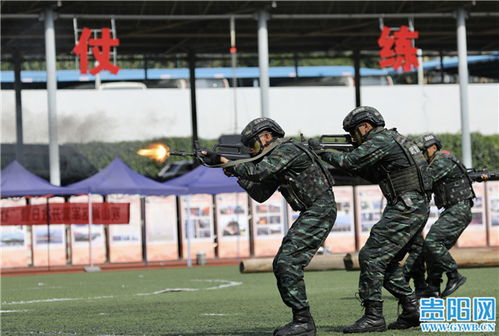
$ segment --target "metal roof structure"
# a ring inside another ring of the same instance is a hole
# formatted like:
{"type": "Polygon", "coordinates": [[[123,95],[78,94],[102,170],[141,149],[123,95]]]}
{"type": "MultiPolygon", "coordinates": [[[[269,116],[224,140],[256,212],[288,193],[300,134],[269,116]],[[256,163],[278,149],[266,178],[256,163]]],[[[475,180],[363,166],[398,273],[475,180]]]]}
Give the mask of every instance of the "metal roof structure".
{"type": "MultiPolygon", "coordinates": [[[[196,56],[229,54],[229,50],[258,55],[261,116],[269,117],[269,53],[301,53],[321,51],[333,54],[348,51],[354,55],[356,106],[360,105],[360,56],[362,52],[379,53],[377,42],[383,26],[396,29],[404,25],[420,33],[415,46],[425,52],[459,56],[457,70],[459,74],[462,129],[463,163],[471,168],[471,143],[469,131],[467,54],[499,51],[499,1],[241,1],[24,1],[2,0],[1,5],[1,56],[3,60],[15,59],[16,123],[18,131],[18,153],[21,153],[22,136],[21,81],[21,58],[44,58],[47,72],[47,100],[49,120],[49,152],[52,184],[60,184],[57,140],[56,107],[57,75],[56,66],[58,56],[70,56],[83,28],[96,29],[112,28],[112,37],[120,39],[119,54],[161,58],[175,57],[179,54],[188,55],[193,136],[193,144],[197,136],[197,120],[195,86],[196,56]]],[[[232,58],[233,68],[236,61],[234,52],[232,58]]]]}
{"type": "Polygon", "coordinates": [[[111,26],[111,19],[114,18],[117,36],[120,40],[119,55],[166,55],[186,52],[191,49],[196,53],[228,53],[230,45],[229,32],[230,17],[234,16],[238,53],[256,53],[258,44],[256,14],[262,10],[268,11],[268,36],[270,53],[281,53],[319,51],[338,52],[350,50],[379,50],[376,42],[380,32],[380,24],[392,27],[412,24],[419,33],[417,46],[425,51],[436,51],[453,52],[457,50],[456,31],[456,10],[463,7],[468,13],[466,24],[469,51],[476,52],[499,50],[499,1],[240,1],[23,1],[1,0],[1,50],[3,58],[16,48],[24,55],[40,56],[44,54],[44,26],[40,16],[47,7],[51,7],[57,14],[55,29],[57,54],[69,55],[75,43],[74,28],[74,17],[79,27],[99,28],[111,26]]]}

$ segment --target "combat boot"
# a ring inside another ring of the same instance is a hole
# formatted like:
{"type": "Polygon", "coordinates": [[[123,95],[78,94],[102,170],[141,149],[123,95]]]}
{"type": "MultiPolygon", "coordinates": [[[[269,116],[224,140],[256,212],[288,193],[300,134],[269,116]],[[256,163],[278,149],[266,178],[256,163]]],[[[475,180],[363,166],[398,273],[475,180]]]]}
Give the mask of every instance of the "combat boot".
{"type": "Polygon", "coordinates": [[[399,299],[399,303],[402,307],[403,311],[398,317],[396,321],[389,324],[388,329],[406,329],[420,325],[419,306],[415,293],[412,294],[399,299]]]}
{"type": "Polygon", "coordinates": [[[293,320],[289,323],[284,326],[275,329],[273,335],[276,336],[283,336],[287,335],[292,336],[316,336],[316,329],[314,321],[310,313],[309,308],[305,308],[300,310],[293,310],[293,320]]]}
{"type": "Polygon", "coordinates": [[[434,297],[436,298],[440,297],[439,290],[439,288],[431,285],[429,285],[424,288],[417,288],[415,291],[415,292],[417,299],[434,297]]]}
{"type": "Polygon", "coordinates": [[[383,312],[382,308],[383,304],[381,301],[373,301],[365,300],[362,304],[365,309],[365,313],[361,318],[351,325],[344,328],[343,331],[345,333],[352,333],[375,332],[381,332],[386,330],[386,325],[385,320],[383,316],[383,312]]]}
{"type": "Polygon", "coordinates": [[[446,297],[452,294],[453,293],[461,286],[467,281],[466,277],[460,274],[456,271],[451,272],[447,273],[448,281],[444,290],[442,293],[442,297],[446,297]]]}
{"type": "Polygon", "coordinates": [[[440,297],[440,287],[441,279],[431,279],[433,280],[428,279],[428,284],[423,288],[416,288],[415,292],[416,294],[417,299],[423,298],[436,297],[440,297]]]}

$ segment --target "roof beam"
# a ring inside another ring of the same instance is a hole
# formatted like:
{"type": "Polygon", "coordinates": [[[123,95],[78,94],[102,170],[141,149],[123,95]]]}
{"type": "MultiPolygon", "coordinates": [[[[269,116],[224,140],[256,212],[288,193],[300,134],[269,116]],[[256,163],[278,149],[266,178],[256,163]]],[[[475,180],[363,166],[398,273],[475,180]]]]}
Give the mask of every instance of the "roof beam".
{"type": "MultiPolygon", "coordinates": [[[[70,14],[60,13],[56,16],[61,19],[71,19],[75,18],[79,19],[108,20],[112,18],[119,20],[205,20],[224,20],[233,17],[236,19],[254,19],[254,14],[216,14],[194,15],[136,15],[120,14],[116,15],[108,14],[70,14]]],[[[270,19],[280,20],[282,19],[287,20],[292,19],[301,20],[324,19],[332,19],[336,20],[345,19],[367,19],[390,18],[456,18],[454,11],[446,13],[371,13],[341,14],[272,14],[270,19]]],[[[8,19],[38,19],[40,15],[36,14],[30,14],[4,13],[1,20],[8,19]]],[[[499,17],[499,12],[469,12],[470,17],[499,17]]]]}

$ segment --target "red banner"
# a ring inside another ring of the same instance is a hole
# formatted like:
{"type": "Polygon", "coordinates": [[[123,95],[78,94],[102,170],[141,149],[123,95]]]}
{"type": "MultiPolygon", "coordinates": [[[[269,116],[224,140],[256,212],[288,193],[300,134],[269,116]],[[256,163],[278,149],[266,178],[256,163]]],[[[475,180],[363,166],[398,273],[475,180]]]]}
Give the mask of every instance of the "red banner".
{"type": "MultiPolygon", "coordinates": [[[[0,207],[1,221],[1,225],[36,225],[59,224],[89,224],[88,211],[88,203],[53,203],[49,204],[31,205],[12,207],[0,207]],[[47,219],[47,210],[49,210],[49,216],[47,219]]],[[[92,203],[92,223],[105,225],[116,224],[128,224],[130,215],[130,205],[127,203],[92,203]]]]}

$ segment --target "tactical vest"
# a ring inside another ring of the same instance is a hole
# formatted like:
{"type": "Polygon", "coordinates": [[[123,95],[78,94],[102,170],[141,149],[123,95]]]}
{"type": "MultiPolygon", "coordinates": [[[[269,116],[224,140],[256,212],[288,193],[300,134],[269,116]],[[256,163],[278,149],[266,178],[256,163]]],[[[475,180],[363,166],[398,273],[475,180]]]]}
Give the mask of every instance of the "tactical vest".
{"type": "Polygon", "coordinates": [[[439,152],[440,154],[446,158],[451,160],[455,165],[454,169],[445,177],[434,184],[433,189],[435,197],[435,203],[438,208],[447,208],[463,200],[472,199],[476,197],[472,186],[472,182],[467,173],[466,169],[463,164],[452,155],[439,152]]]}
{"type": "Polygon", "coordinates": [[[385,170],[385,178],[379,184],[382,192],[389,204],[394,204],[401,195],[410,191],[416,191],[426,196],[428,196],[432,188],[432,183],[431,179],[428,175],[428,164],[424,156],[416,144],[399,134],[394,129],[387,132],[399,146],[405,155],[410,165],[409,167],[399,169],[392,171],[385,170]]]}
{"type": "Polygon", "coordinates": [[[320,197],[327,191],[331,191],[334,181],[332,176],[317,155],[309,150],[301,144],[290,140],[289,142],[296,146],[308,156],[311,160],[310,165],[296,176],[290,178],[289,174],[284,174],[281,178],[281,183],[279,190],[294,211],[303,211],[309,207],[320,197]]]}

